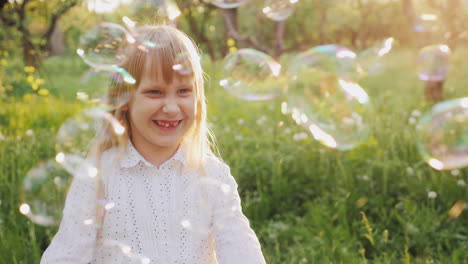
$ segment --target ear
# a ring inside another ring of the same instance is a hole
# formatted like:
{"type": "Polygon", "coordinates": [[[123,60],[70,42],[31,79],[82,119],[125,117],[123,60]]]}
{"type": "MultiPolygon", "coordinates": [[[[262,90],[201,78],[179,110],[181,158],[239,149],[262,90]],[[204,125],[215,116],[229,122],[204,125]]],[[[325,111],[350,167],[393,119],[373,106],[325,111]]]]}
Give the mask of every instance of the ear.
{"type": "Polygon", "coordinates": [[[120,110],[123,112],[130,110],[129,109],[128,103],[126,103],[120,107],[120,110]]]}

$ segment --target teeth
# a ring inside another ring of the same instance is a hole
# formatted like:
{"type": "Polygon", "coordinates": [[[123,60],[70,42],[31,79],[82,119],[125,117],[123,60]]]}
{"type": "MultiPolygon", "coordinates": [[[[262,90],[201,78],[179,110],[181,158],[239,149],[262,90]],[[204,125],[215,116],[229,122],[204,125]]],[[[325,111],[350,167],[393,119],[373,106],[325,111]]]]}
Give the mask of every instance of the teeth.
{"type": "Polygon", "coordinates": [[[172,121],[168,122],[162,121],[156,121],[157,125],[168,128],[169,127],[174,127],[178,125],[179,121],[172,121]]]}

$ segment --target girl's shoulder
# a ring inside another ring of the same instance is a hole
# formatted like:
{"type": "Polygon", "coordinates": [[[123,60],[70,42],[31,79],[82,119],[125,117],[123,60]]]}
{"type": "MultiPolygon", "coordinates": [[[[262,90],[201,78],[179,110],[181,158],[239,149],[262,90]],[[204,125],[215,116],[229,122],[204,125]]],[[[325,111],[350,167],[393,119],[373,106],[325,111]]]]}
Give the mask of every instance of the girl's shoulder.
{"type": "Polygon", "coordinates": [[[205,159],[204,164],[204,168],[206,175],[207,176],[212,179],[216,181],[223,182],[221,183],[235,184],[235,180],[233,176],[232,176],[230,172],[230,167],[223,160],[219,158],[214,155],[208,155],[205,159]]]}

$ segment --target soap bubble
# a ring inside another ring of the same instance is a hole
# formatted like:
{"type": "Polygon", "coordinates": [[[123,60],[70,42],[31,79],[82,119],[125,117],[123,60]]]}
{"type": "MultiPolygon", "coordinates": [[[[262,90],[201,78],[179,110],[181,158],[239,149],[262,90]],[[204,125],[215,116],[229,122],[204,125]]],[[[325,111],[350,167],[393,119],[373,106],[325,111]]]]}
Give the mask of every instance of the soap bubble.
{"type": "MultiPolygon", "coordinates": [[[[64,122],[60,127],[57,133],[56,151],[58,153],[56,157],[58,162],[64,166],[70,173],[75,173],[77,169],[87,165],[86,161],[90,156],[90,152],[95,145],[98,138],[104,138],[108,139],[112,138],[117,147],[123,148],[125,140],[125,129],[118,120],[113,117],[106,109],[95,108],[86,109],[64,122]]],[[[94,174],[91,166],[90,173],[94,174]]]]}
{"type": "Polygon", "coordinates": [[[39,163],[29,171],[24,178],[20,196],[21,204],[19,208],[21,213],[29,218],[33,222],[39,225],[47,226],[56,225],[61,221],[63,206],[68,188],[72,178],[71,174],[53,160],[47,160],[49,161],[39,163]]]}
{"type": "Polygon", "coordinates": [[[333,44],[327,45],[316,46],[308,50],[297,55],[291,63],[289,68],[288,73],[294,81],[303,69],[314,69],[317,71],[330,73],[337,76],[345,78],[357,78],[359,75],[358,65],[356,59],[357,55],[349,49],[343,46],[333,44]]]}
{"type": "Polygon", "coordinates": [[[122,49],[127,43],[135,43],[135,39],[123,26],[113,23],[105,22],[95,26],[88,30],[80,36],[79,45],[77,52],[86,63],[92,67],[99,68],[108,68],[108,67],[121,65],[125,58],[125,54],[122,49]]]}
{"type": "Polygon", "coordinates": [[[394,38],[388,38],[374,45],[370,48],[363,51],[359,53],[357,58],[359,66],[363,70],[364,74],[378,74],[383,72],[384,68],[382,61],[383,57],[387,55],[392,49],[394,41],[394,38]]]}
{"type": "MultiPolygon", "coordinates": [[[[312,50],[298,55],[292,62],[288,73],[292,79],[287,91],[287,101],[282,104],[282,112],[292,116],[296,123],[306,128],[318,140],[324,145],[341,150],[347,150],[355,147],[368,138],[369,134],[369,126],[367,120],[370,110],[369,97],[362,87],[351,79],[343,77],[349,74],[353,61],[346,61],[341,66],[339,58],[327,57],[312,50]]],[[[347,59],[353,59],[352,55],[347,59]]]]}
{"type": "Polygon", "coordinates": [[[245,4],[253,0],[207,0],[206,2],[214,5],[220,8],[226,9],[235,8],[245,4]]]}
{"type": "Polygon", "coordinates": [[[418,149],[425,161],[432,167],[438,170],[449,170],[464,167],[468,165],[468,97],[445,101],[437,104],[427,113],[421,118],[417,126],[419,136],[418,149]]]}
{"type": "Polygon", "coordinates": [[[450,49],[447,45],[431,45],[423,48],[419,51],[418,59],[417,63],[418,67],[418,75],[421,80],[426,81],[444,81],[449,70],[450,63],[449,59],[451,54],[450,49]]]}
{"type": "Polygon", "coordinates": [[[279,81],[279,74],[281,69],[281,65],[268,55],[259,51],[252,49],[241,49],[228,55],[224,60],[224,69],[223,74],[225,77],[220,81],[220,85],[232,94],[247,101],[269,100],[278,96],[281,92],[283,88],[279,81]]]}
{"type": "Polygon", "coordinates": [[[83,59],[83,61],[95,69],[108,71],[114,73],[120,74],[124,81],[133,84],[137,81],[126,71],[120,67],[126,58],[124,47],[128,44],[135,44],[136,40],[125,28],[117,24],[106,22],[104,22],[93,27],[80,36],[79,47],[77,50],[77,54],[83,59]]]}
{"type": "Polygon", "coordinates": [[[121,74],[93,69],[85,73],[81,78],[81,82],[84,87],[81,91],[77,92],[77,98],[82,101],[90,103],[94,105],[107,107],[110,109],[116,109],[127,103],[131,95],[131,87],[125,84],[125,81],[121,74]]]}
{"type": "Polygon", "coordinates": [[[286,19],[291,16],[294,11],[294,6],[297,2],[299,0],[266,0],[266,1],[262,10],[266,17],[275,21],[282,21],[286,19]]]}

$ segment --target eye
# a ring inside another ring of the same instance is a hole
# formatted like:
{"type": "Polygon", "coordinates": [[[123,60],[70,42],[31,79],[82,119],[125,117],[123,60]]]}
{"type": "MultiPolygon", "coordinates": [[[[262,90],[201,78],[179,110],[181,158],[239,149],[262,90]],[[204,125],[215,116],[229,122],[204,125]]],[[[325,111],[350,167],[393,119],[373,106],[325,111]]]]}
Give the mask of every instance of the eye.
{"type": "Polygon", "coordinates": [[[150,90],[146,92],[149,94],[152,95],[159,95],[163,93],[159,90],[150,90]]]}
{"type": "Polygon", "coordinates": [[[182,94],[187,94],[191,92],[193,90],[190,88],[181,88],[180,90],[179,88],[179,93],[182,94]]]}

